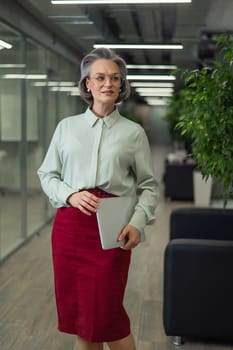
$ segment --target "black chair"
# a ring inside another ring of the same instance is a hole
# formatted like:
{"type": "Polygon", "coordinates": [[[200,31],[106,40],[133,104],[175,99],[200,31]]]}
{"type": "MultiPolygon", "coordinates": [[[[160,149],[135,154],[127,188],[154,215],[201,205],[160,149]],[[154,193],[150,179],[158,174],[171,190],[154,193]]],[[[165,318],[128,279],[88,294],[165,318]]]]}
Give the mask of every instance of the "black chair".
{"type": "Polygon", "coordinates": [[[163,323],[166,335],[175,337],[174,344],[181,345],[185,338],[233,341],[233,210],[227,209],[195,208],[181,208],[173,210],[170,219],[170,240],[165,250],[164,261],[163,323]]]}

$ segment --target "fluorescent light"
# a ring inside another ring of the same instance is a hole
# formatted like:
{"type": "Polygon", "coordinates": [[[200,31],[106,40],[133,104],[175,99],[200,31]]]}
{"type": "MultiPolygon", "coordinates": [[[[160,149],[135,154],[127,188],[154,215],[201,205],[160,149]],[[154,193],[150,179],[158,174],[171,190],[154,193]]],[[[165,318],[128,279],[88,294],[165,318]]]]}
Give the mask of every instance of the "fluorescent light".
{"type": "Polygon", "coordinates": [[[164,93],[172,93],[175,91],[171,88],[136,88],[136,91],[139,93],[156,93],[154,92],[161,93],[159,92],[164,93]]]}
{"type": "Polygon", "coordinates": [[[56,91],[63,92],[70,92],[75,93],[79,95],[80,93],[79,88],[77,87],[61,86],[63,87],[56,86],[58,87],[51,87],[51,89],[49,90],[56,92],[56,91]]]}
{"type": "Polygon", "coordinates": [[[127,65],[127,69],[169,69],[173,70],[171,69],[175,69],[178,67],[174,65],[127,65]]]}
{"type": "Polygon", "coordinates": [[[163,88],[168,87],[172,87],[170,88],[174,87],[174,84],[169,82],[163,82],[165,83],[161,82],[132,82],[129,84],[133,87],[159,87],[163,88]]]}
{"type": "Polygon", "coordinates": [[[167,50],[174,49],[183,49],[183,45],[181,44],[109,44],[104,43],[100,44],[94,44],[93,47],[95,48],[99,48],[104,47],[114,49],[159,49],[163,50],[163,49],[167,50]]]}
{"type": "Polygon", "coordinates": [[[76,87],[74,86],[75,84],[75,83],[71,81],[62,81],[58,84],[61,86],[67,86],[76,87]]]}
{"type": "Polygon", "coordinates": [[[70,81],[60,81],[62,82],[56,81],[50,81],[46,82],[35,82],[34,81],[33,86],[41,87],[45,86],[54,87],[59,87],[63,86],[70,87],[75,87],[75,83],[70,81]]]}
{"type": "Polygon", "coordinates": [[[127,75],[127,79],[130,80],[175,80],[176,78],[175,76],[169,75],[127,75]]]}
{"type": "Polygon", "coordinates": [[[162,106],[167,106],[169,103],[168,99],[156,98],[146,98],[146,102],[147,101],[149,105],[162,106]]]}
{"type": "Polygon", "coordinates": [[[26,64],[0,64],[0,68],[25,68],[26,66],[26,64]]]}
{"type": "Polygon", "coordinates": [[[72,96],[80,96],[80,91],[76,90],[77,91],[71,91],[70,94],[72,96]]]}
{"type": "Polygon", "coordinates": [[[54,4],[58,5],[59,4],[67,5],[82,4],[90,4],[94,5],[99,4],[147,4],[166,3],[190,3],[193,1],[191,0],[113,0],[115,1],[111,0],[51,0],[51,3],[54,4]]]}
{"type": "Polygon", "coordinates": [[[89,20],[84,20],[80,21],[78,20],[75,20],[71,21],[54,21],[54,23],[59,24],[74,25],[90,25],[94,24],[94,22],[89,20]]]}
{"type": "Polygon", "coordinates": [[[66,92],[70,94],[68,95],[75,96],[80,96],[80,91],[78,87],[64,86],[60,87],[62,86],[55,86],[57,87],[52,87],[51,86],[50,91],[55,92],[66,92]]]}
{"type": "Polygon", "coordinates": [[[43,74],[6,74],[2,76],[2,78],[7,79],[33,79],[38,80],[43,79],[47,79],[47,75],[43,74]]]}
{"type": "Polygon", "coordinates": [[[54,81],[49,81],[51,82],[34,82],[32,85],[36,87],[52,86],[58,86],[59,83],[54,81]]]}
{"type": "Polygon", "coordinates": [[[2,48],[11,49],[12,47],[12,45],[2,40],[0,40],[0,45],[2,48]]]}
{"type": "Polygon", "coordinates": [[[85,15],[78,15],[74,16],[66,15],[50,15],[52,16],[48,16],[48,18],[55,19],[86,19],[89,18],[85,15]]]}
{"type": "Polygon", "coordinates": [[[164,97],[162,96],[166,97],[169,97],[173,95],[173,93],[167,92],[142,92],[141,91],[140,96],[156,96],[160,97],[158,96],[164,97]]]}

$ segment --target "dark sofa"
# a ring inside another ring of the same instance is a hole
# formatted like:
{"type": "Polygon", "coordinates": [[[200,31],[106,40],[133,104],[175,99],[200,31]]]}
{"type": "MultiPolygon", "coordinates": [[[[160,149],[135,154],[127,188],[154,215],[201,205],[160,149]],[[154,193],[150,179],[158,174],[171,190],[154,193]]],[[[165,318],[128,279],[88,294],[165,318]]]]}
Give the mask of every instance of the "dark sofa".
{"type": "Polygon", "coordinates": [[[233,210],[227,209],[195,208],[179,208],[172,211],[170,219],[170,240],[166,246],[164,258],[163,320],[165,332],[168,336],[175,336],[175,345],[180,345],[185,338],[200,338],[233,341],[233,210]]]}

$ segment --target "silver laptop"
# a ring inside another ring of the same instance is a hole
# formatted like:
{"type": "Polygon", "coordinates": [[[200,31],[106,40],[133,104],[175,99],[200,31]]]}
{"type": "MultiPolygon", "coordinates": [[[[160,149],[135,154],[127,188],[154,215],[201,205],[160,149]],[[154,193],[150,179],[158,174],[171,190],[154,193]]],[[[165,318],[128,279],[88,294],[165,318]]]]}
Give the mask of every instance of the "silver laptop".
{"type": "Polygon", "coordinates": [[[134,211],[136,200],[134,197],[111,197],[109,198],[101,198],[100,207],[97,211],[97,219],[100,237],[101,243],[103,249],[109,249],[119,247],[124,245],[125,241],[116,241],[123,227],[128,224],[131,217],[134,211]]]}

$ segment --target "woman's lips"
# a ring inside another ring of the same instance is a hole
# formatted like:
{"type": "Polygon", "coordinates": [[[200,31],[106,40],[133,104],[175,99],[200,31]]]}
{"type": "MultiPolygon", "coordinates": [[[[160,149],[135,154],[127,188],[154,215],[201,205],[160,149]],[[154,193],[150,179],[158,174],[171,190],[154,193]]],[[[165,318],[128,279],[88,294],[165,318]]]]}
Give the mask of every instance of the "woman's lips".
{"type": "Polygon", "coordinates": [[[108,95],[112,95],[114,92],[111,90],[107,90],[102,92],[104,93],[102,94],[108,95]]]}

